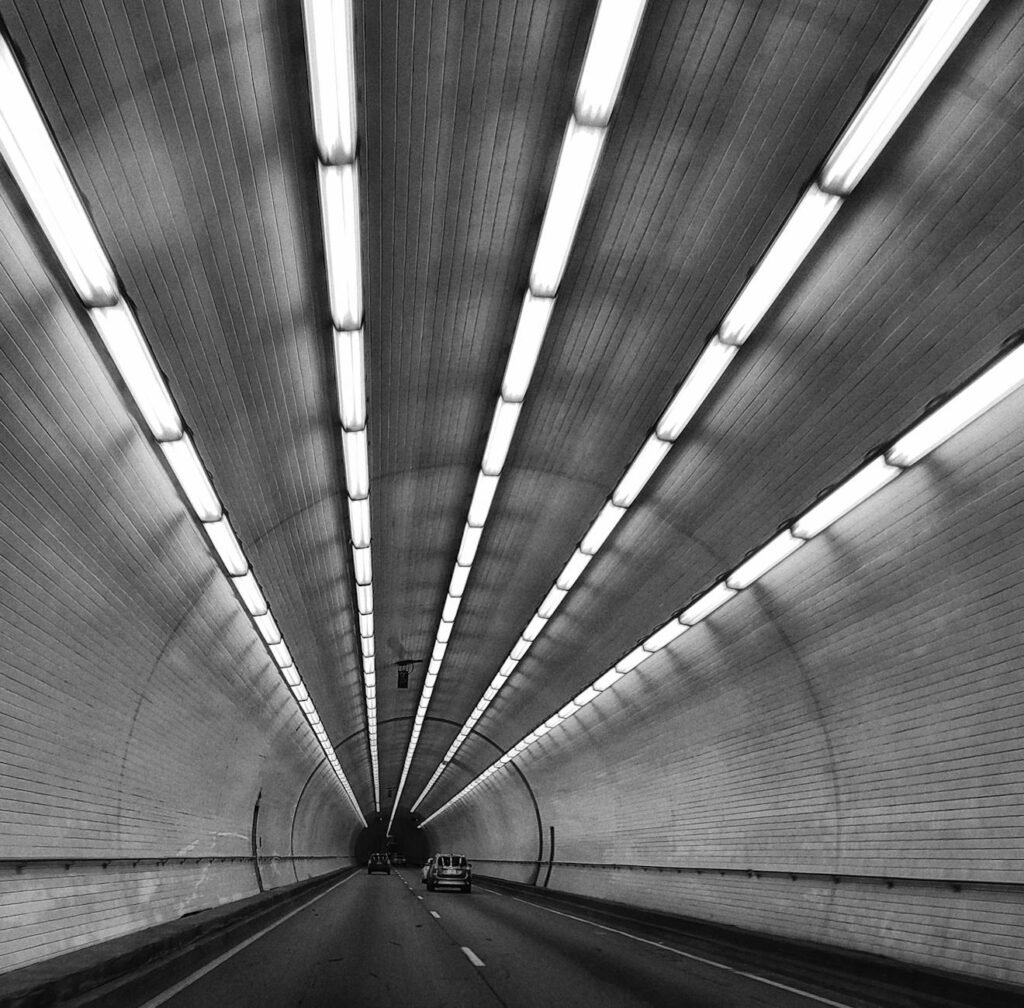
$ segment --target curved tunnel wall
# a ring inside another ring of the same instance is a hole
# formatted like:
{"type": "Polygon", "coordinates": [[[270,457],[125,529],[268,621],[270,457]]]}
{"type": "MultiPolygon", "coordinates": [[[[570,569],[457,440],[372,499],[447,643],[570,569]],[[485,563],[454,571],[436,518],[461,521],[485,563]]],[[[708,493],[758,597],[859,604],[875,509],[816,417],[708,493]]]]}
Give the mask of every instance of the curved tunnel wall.
{"type": "Polygon", "coordinates": [[[323,769],[315,773],[296,815],[296,802],[323,755],[163,466],[157,452],[129,413],[84,324],[38,254],[19,207],[0,188],[0,589],[0,906],[0,972],[120,935],[346,863],[355,819],[337,784],[323,769]],[[254,817],[256,823],[261,879],[252,858],[254,817]]]}
{"type": "MultiPolygon", "coordinates": [[[[1024,781],[1021,727],[1024,713],[1024,640],[1020,620],[1024,556],[1024,452],[1019,427],[1024,395],[1019,392],[715,614],[522,755],[520,763],[538,797],[545,831],[555,829],[551,887],[1006,981],[1024,983],[1019,950],[1024,944],[1021,787],[1024,781]]],[[[519,780],[506,769],[432,824],[448,846],[464,847],[479,862],[478,872],[519,878],[535,852],[519,780]]]]}

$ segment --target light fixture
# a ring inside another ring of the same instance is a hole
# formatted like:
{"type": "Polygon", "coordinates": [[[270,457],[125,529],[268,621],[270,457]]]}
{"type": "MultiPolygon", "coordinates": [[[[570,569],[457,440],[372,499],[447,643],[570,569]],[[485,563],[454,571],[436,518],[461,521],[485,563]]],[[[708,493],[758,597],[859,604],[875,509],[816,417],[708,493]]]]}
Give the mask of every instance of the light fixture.
{"type": "Polygon", "coordinates": [[[617,673],[624,674],[629,672],[636,668],[641,663],[649,658],[651,654],[639,646],[621,659],[615,664],[614,669],[617,673]]]}
{"type": "Polygon", "coordinates": [[[156,440],[171,441],[180,439],[183,435],[183,425],[165,382],[151,354],[133,313],[126,303],[119,302],[114,306],[91,309],[89,314],[134,401],[156,440]]]}
{"type": "Polygon", "coordinates": [[[279,668],[282,676],[289,687],[294,687],[300,684],[302,680],[294,666],[283,666],[279,668]]]}
{"type": "Polygon", "coordinates": [[[798,549],[805,540],[795,537],[788,529],[780,533],[758,550],[731,573],[725,582],[728,587],[738,590],[743,590],[767,573],[798,549]]]}
{"type": "Polygon", "coordinates": [[[498,482],[498,476],[489,475],[481,471],[478,476],[467,519],[467,523],[471,526],[482,528],[485,522],[494,497],[498,482]]]}
{"type": "MultiPolygon", "coordinates": [[[[366,658],[373,658],[375,655],[375,647],[373,635],[371,634],[360,637],[361,655],[366,658]]],[[[360,614],[360,620],[367,614],[360,614]]],[[[369,617],[372,619],[372,615],[369,617]]]]}
{"type": "Polygon", "coordinates": [[[535,641],[543,630],[548,621],[546,618],[536,614],[521,634],[523,640],[531,642],[535,641]]]}
{"type": "Polygon", "coordinates": [[[461,597],[457,596],[447,595],[442,614],[441,620],[448,623],[453,623],[461,602],[461,597]]]}
{"type": "Polygon", "coordinates": [[[0,152],[78,294],[88,307],[112,305],[118,300],[117,283],[110,263],[19,66],[6,40],[0,34],[0,152]]]}
{"type": "Polygon", "coordinates": [[[282,668],[293,664],[292,658],[289,649],[285,643],[282,641],[274,644],[268,645],[268,649],[277,665],[282,668]]]}
{"type": "Polygon", "coordinates": [[[549,620],[562,602],[568,593],[567,589],[560,588],[557,584],[550,589],[542,602],[537,611],[537,615],[549,620]]]}
{"type": "Polygon", "coordinates": [[[528,651],[532,642],[521,636],[511,650],[509,656],[510,659],[517,662],[521,661],[528,651]]]}
{"type": "Polygon", "coordinates": [[[746,340],[789,281],[836,213],[841,203],[841,197],[823,191],[813,182],[801,198],[727,313],[719,330],[719,339],[726,344],[740,345],[746,340]]]}
{"type": "Polygon", "coordinates": [[[792,533],[803,540],[812,538],[831,525],[895,478],[903,470],[888,463],[884,456],[877,456],[801,516],[792,526],[792,533]]]}
{"type": "Polygon", "coordinates": [[[910,30],[827,158],[821,174],[821,185],[826,190],[844,195],[852,191],[927,87],[985,6],[988,0],[931,0],[910,30]]]}
{"type": "Polygon", "coordinates": [[[354,160],[356,151],[356,104],[354,26],[351,0],[303,0],[304,21],[314,125],[320,159],[326,164],[344,164],[354,160]]]}
{"type": "Polygon", "coordinates": [[[555,587],[568,592],[594,557],[577,549],[565,565],[557,578],[555,587]]]}
{"type": "Polygon", "coordinates": [[[457,556],[457,563],[462,566],[471,566],[475,557],[483,531],[482,527],[477,527],[466,525],[464,530],[457,556]]]}
{"type": "Polygon", "coordinates": [[[958,392],[916,424],[896,441],[886,454],[886,460],[891,464],[903,467],[912,465],[962,429],[1024,383],[1024,344],[1001,357],[958,392]]]}
{"type": "Polygon", "coordinates": [[[341,330],[358,330],[362,321],[362,287],[358,180],[357,167],[354,163],[339,166],[319,165],[319,178],[330,304],[335,328],[341,330]]]}
{"type": "Polygon", "coordinates": [[[525,397],[553,309],[554,299],[547,297],[537,297],[527,291],[523,301],[501,388],[501,398],[508,402],[521,402],[525,397]]]}
{"type": "Polygon", "coordinates": [[[626,512],[626,508],[620,507],[609,500],[604,506],[592,523],[580,544],[580,551],[594,556],[600,549],[626,512]]]}
{"type": "Polygon", "coordinates": [[[711,588],[692,603],[679,617],[680,622],[690,626],[694,626],[705,619],[736,595],[737,591],[723,581],[711,588]]]}
{"type": "Polygon", "coordinates": [[[308,692],[303,684],[301,683],[292,688],[292,693],[296,700],[300,702],[309,700],[308,692]]]}
{"type": "Polygon", "coordinates": [[[360,499],[353,499],[349,496],[348,503],[349,520],[352,546],[359,548],[365,548],[370,546],[371,539],[370,510],[368,496],[360,499]]]}
{"type": "Polygon", "coordinates": [[[188,434],[184,434],[181,438],[175,441],[160,442],[161,449],[197,517],[203,522],[217,521],[223,514],[223,508],[210,480],[207,472],[195,449],[192,441],[188,434]]]}
{"type": "Polygon", "coordinates": [[[465,589],[471,569],[470,567],[463,566],[456,564],[453,570],[448,591],[450,595],[460,596],[464,593],[465,589]]]}
{"type": "Polygon", "coordinates": [[[228,573],[233,576],[240,577],[248,571],[249,565],[226,515],[217,521],[205,523],[202,526],[228,573]]]}
{"type": "Polygon", "coordinates": [[[485,448],[481,469],[486,475],[500,476],[514,434],[522,406],[520,402],[507,402],[499,397],[485,448]]]}
{"type": "Polygon", "coordinates": [[[362,638],[369,639],[373,637],[373,617],[372,613],[359,613],[358,618],[359,633],[362,638]]]}
{"type": "Polygon", "coordinates": [[[373,602],[372,585],[369,584],[363,585],[356,584],[356,591],[357,609],[359,613],[371,613],[373,609],[373,602]]]}
{"type": "Polygon", "coordinates": [[[530,289],[535,296],[555,297],[590,189],[606,133],[604,129],[581,125],[570,119],[563,141],[531,270],[530,289]]]}
{"type": "Polygon", "coordinates": [[[575,119],[583,124],[593,126],[607,126],[619,93],[647,0],[602,0],[597,11],[575,97],[575,119]]]}
{"type": "Polygon", "coordinates": [[[611,500],[613,504],[619,507],[626,508],[632,504],[672,447],[672,443],[661,439],[651,434],[613,491],[611,500]]]}
{"type": "Polygon", "coordinates": [[[251,570],[240,576],[232,576],[232,581],[250,615],[257,616],[268,612],[269,608],[261,589],[251,570]]]}
{"type": "Polygon", "coordinates": [[[368,452],[366,429],[356,431],[343,431],[342,435],[346,482],[349,498],[356,500],[368,498],[369,488],[368,452]]]}
{"type": "Polygon", "coordinates": [[[615,684],[622,678],[624,674],[613,667],[607,671],[592,684],[594,689],[599,692],[602,692],[615,684]]]}
{"type": "Polygon", "coordinates": [[[431,655],[432,659],[442,662],[447,648],[447,643],[436,640],[431,655]]]}
{"type": "Polygon", "coordinates": [[[662,650],[688,630],[689,626],[682,623],[675,617],[641,643],[642,649],[653,654],[662,650]]]}
{"type": "Polygon", "coordinates": [[[371,553],[370,547],[357,547],[352,550],[354,577],[357,585],[370,585],[372,581],[372,576],[371,553]]]}
{"type": "Polygon", "coordinates": [[[435,638],[437,642],[448,643],[450,639],[453,629],[453,624],[441,621],[438,626],[435,638]]]}
{"type": "Polygon", "coordinates": [[[659,420],[656,429],[657,438],[675,442],[728,368],[738,349],[736,346],[723,343],[716,337],[710,340],[659,420]]]}
{"type": "Polygon", "coordinates": [[[347,331],[334,330],[335,365],[338,394],[339,417],[343,428],[349,431],[362,429],[366,424],[366,391],[363,329],[347,331]]]}
{"type": "Polygon", "coordinates": [[[259,632],[265,643],[270,644],[278,644],[282,639],[281,632],[273,616],[269,612],[252,618],[259,632]]]}

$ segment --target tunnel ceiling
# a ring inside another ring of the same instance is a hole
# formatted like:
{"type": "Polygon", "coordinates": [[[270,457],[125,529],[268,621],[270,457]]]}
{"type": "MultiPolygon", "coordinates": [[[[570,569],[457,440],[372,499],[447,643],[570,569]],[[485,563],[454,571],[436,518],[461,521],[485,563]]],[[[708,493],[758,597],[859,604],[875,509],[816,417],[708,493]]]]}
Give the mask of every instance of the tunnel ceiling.
{"type": "MultiPolygon", "coordinates": [[[[301,3],[267,0],[125,5],[124,0],[3,1],[3,22],[116,271],[262,585],[364,812],[374,810],[343,455],[301,3]]],[[[408,811],[495,675],[921,6],[914,2],[649,2],[623,86],[400,801],[408,811]]],[[[1022,4],[986,10],[738,354],[729,370],[521,661],[476,728],[503,749],[513,744],[878,447],[989,360],[1024,319],[1021,181],[1022,4]]],[[[381,807],[392,805],[516,326],[596,7],[583,0],[375,4],[355,2],[357,109],[381,807]],[[401,664],[411,668],[408,690],[396,687],[401,664]]],[[[421,807],[428,813],[500,752],[473,739],[421,807]]],[[[74,305],[75,297],[37,228],[34,255],[74,305]]],[[[43,318],[22,334],[27,346],[42,342],[43,318]]],[[[150,534],[144,516],[124,516],[137,536],[150,534]]],[[[105,360],[98,339],[83,350],[105,360]]]]}

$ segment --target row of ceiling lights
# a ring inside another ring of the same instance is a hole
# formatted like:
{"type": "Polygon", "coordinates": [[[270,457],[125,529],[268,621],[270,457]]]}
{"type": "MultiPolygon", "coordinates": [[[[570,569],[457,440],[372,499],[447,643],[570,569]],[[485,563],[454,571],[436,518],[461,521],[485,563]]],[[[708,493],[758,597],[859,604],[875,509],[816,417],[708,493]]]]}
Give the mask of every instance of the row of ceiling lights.
{"type": "Polygon", "coordinates": [[[890,448],[874,457],[756,551],[729,574],[693,600],[687,608],[660,627],[549,718],[514,745],[469,784],[422,822],[422,826],[444,813],[558,725],[571,718],[609,688],[786,560],[809,540],[817,536],[896,479],[906,469],[915,464],[1024,384],[1024,345],[1015,344],[956,393],[894,441],[890,448]]]}
{"type": "Polygon", "coordinates": [[[480,540],[514,434],[576,232],[586,202],[647,0],[602,0],[596,15],[575,96],[574,107],[564,137],[530,273],[529,289],[525,294],[466,523],[420,697],[389,824],[393,823],[480,540]]]}
{"type": "MultiPolygon", "coordinates": [[[[418,808],[443,774],[475,726],[599,550],[663,462],[677,439],[724,375],[741,345],[745,342],[833,219],[844,197],[850,194],[984,7],[986,0],[934,0],[924,9],[830,153],[816,181],[806,190],[655,426],[557,578],[411,808],[418,808]]],[[[779,537],[769,545],[775,552],[796,550],[800,539],[779,537]]],[[[710,595],[708,605],[720,596],[710,595]]]]}
{"type": "Polygon", "coordinates": [[[369,493],[369,471],[363,317],[355,67],[354,22],[351,0],[304,0],[303,8],[314,126],[319,158],[319,184],[330,306],[334,330],[334,346],[357,615],[375,812],[380,810],[380,797],[369,493]]]}
{"type": "Polygon", "coordinates": [[[169,468],[225,570],[244,607],[306,719],[360,822],[366,823],[312,701],[204,465],[138,323],[135,312],[122,295],[112,267],[8,41],[0,35],[0,152],[84,305],[136,407],[161,450],[169,468]]]}

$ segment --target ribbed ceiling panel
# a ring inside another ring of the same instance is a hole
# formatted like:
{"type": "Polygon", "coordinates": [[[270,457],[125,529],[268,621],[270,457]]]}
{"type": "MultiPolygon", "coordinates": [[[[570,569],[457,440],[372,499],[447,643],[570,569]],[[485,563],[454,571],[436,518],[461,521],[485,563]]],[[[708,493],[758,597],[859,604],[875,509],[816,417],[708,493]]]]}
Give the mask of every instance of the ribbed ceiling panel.
{"type": "MultiPolygon", "coordinates": [[[[371,801],[301,4],[220,0],[134,5],[122,0],[20,0],[0,8],[56,139],[247,551],[365,810],[371,801]]],[[[404,799],[411,803],[913,18],[920,2],[650,2],[447,655],[404,799]]],[[[505,745],[517,740],[655,626],[981,363],[1024,323],[1022,198],[1024,41],[1020,4],[992,4],[737,358],[734,365],[479,726],[505,745]]],[[[382,798],[395,786],[513,334],[594,14],[593,0],[370,3],[354,3],[382,798]],[[400,660],[414,661],[408,692],[395,689],[400,660]]],[[[0,286],[7,428],[1,440],[12,518],[9,562],[29,576],[18,536],[51,551],[52,619],[74,598],[145,609],[146,620],[74,624],[75,648],[95,659],[115,639],[114,664],[149,660],[189,599],[207,598],[172,661],[185,672],[217,633],[254,677],[256,655],[202,539],[124,400],[61,272],[5,175],[0,286]]],[[[471,740],[437,798],[495,758],[494,748],[471,740]]]]}

